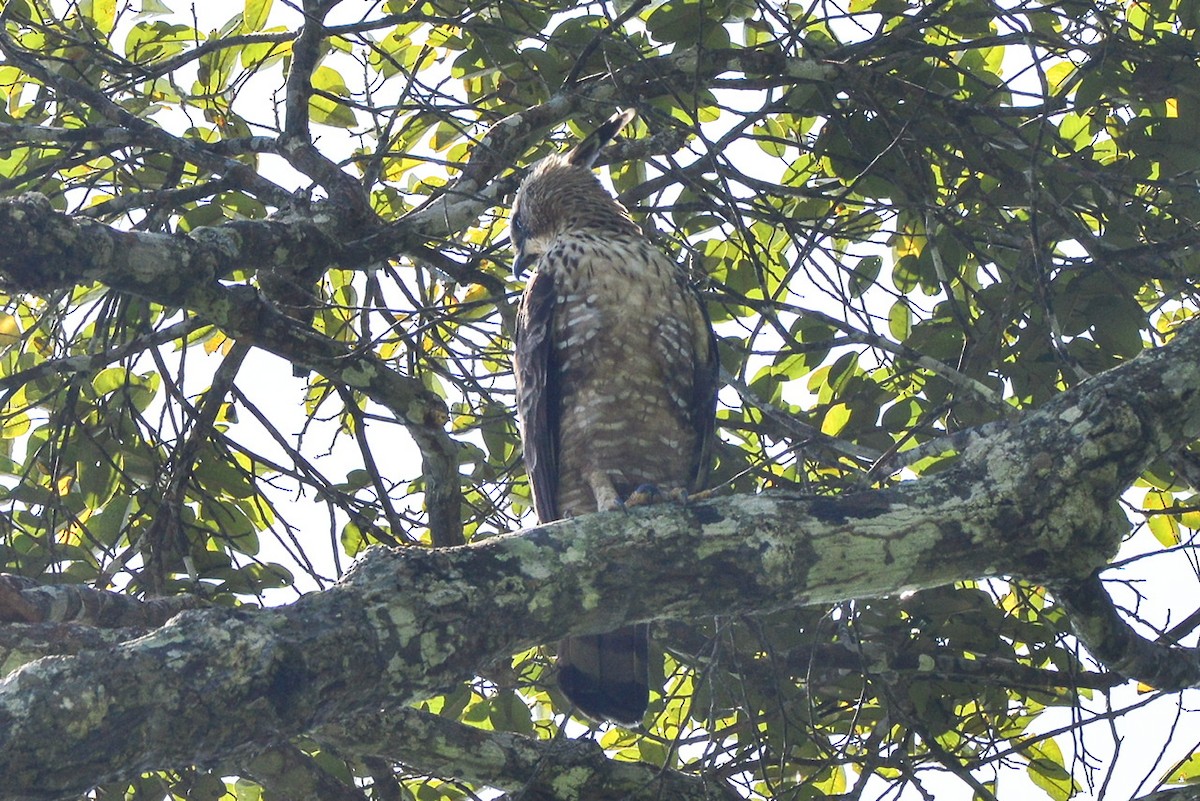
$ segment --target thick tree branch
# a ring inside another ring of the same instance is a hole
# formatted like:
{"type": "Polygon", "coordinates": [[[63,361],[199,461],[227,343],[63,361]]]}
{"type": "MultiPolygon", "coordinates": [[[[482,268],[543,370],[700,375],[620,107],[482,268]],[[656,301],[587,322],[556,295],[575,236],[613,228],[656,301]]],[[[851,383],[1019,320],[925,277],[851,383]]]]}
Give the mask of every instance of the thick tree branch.
{"type": "Polygon", "coordinates": [[[6,623],[0,626],[0,673],[5,675],[36,659],[47,656],[76,654],[86,650],[92,650],[113,646],[146,633],[145,629],[100,629],[84,625],[64,624],[38,624],[6,623]]]}
{"type": "Polygon", "coordinates": [[[307,221],[233,221],[217,227],[196,229],[188,236],[118,230],[88,219],[77,218],[55,211],[44,195],[28,194],[0,201],[0,234],[9,245],[0,256],[0,280],[14,290],[44,293],[94,281],[169,306],[186,307],[195,287],[209,285],[237,269],[286,264],[297,272],[323,269],[343,256],[338,246],[324,231],[336,223],[336,212],[314,210],[307,221]]]}
{"type": "Polygon", "coordinates": [[[374,549],[358,562],[338,587],[283,608],[256,611],[204,610],[184,612],[153,634],[118,648],[31,664],[0,683],[0,775],[6,776],[8,798],[44,798],[81,792],[92,783],[225,756],[247,747],[255,731],[271,730],[286,738],[370,709],[404,704],[445,691],[491,661],[563,635],[608,630],[630,621],[760,612],[804,604],[823,604],[999,574],[1059,583],[1088,576],[1112,554],[1123,532],[1110,525],[1116,498],[1150,460],[1200,433],[1200,325],[1190,325],[1170,343],[1064,393],[990,438],[970,445],[953,469],[890,489],[829,498],[768,495],[588,516],[442,551],[374,549]]]}

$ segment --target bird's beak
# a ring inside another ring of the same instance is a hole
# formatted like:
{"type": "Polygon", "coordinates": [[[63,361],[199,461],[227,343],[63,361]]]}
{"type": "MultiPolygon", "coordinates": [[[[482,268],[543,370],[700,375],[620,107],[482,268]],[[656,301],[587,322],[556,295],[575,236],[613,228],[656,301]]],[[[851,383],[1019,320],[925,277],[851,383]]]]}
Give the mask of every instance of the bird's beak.
{"type": "Polygon", "coordinates": [[[512,264],[512,271],[515,278],[520,279],[527,268],[529,260],[523,250],[518,249],[515,253],[512,264]]]}

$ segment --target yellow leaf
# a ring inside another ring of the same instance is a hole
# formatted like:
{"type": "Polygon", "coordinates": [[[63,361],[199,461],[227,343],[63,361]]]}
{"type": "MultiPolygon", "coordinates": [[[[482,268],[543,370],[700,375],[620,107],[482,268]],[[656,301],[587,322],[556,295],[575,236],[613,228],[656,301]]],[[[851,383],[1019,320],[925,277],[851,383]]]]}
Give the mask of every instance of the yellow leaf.
{"type": "Polygon", "coordinates": [[[20,342],[21,338],[21,333],[19,325],[15,317],[6,313],[0,312],[0,348],[5,348],[20,342]]]}
{"type": "Polygon", "coordinates": [[[29,416],[23,412],[17,414],[4,417],[0,422],[0,439],[7,440],[18,437],[24,434],[29,430],[31,423],[29,416]]]}
{"type": "Polygon", "coordinates": [[[1200,752],[1196,752],[1175,767],[1163,780],[1166,784],[1200,784],[1200,752]]]}
{"type": "Polygon", "coordinates": [[[242,22],[244,30],[251,32],[257,32],[264,28],[272,7],[272,0],[246,0],[243,13],[242,22]]]}
{"type": "Polygon", "coordinates": [[[1076,70],[1075,65],[1068,61],[1064,61],[1053,66],[1046,73],[1047,82],[1051,90],[1051,95],[1057,95],[1067,83],[1074,74],[1076,70]]]}
{"type": "Polygon", "coordinates": [[[1148,513],[1147,517],[1148,527],[1155,538],[1165,547],[1172,547],[1179,544],[1181,540],[1180,527],[1176,516],[1164,512],[1175,505],[1175,500],[1173,494],[1153,491],[1147,493],[1144,504],[1148,513]]]}
{"type": "Polygon", "coordinates": [[[233,342],[228,337],[221,333],[216,333],[204,342],[203,345],[205,352],[210,355],[219,351],[221,354],[227,354],[233,342]]]}
{"type": "Polygon", "coordinates": [[[851,415],[851,411],[847,405],[843,403],[837,403],[830,407],[826,413],[822,421],[821,428],[822,433],[831,436],[836,436],[845,426],[849,420],[851,415]]]}
{"type": "Polygon", "coordinates": [[[79,6],[82,16],[92,21],[98,30],[106,34],[111,32],[115,23],[116,11],[116,0],[82,0],[79,6]]]}

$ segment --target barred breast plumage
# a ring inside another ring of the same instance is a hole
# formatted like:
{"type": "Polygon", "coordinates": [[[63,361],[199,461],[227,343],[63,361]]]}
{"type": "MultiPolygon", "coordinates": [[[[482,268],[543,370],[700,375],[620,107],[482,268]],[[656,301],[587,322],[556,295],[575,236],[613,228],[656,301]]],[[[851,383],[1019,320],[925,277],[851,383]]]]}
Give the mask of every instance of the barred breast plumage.
{"type": "MultiPolygon", "coordinates": [[[[540,521],[617,508],[642,484],[671,494],[699,489],[707,473],[715,407],[717,363],[714,337],[700,301],[676,265],[644,237],[622,206],[606,192],[589,169],[598,151],[632,116],[618,114],[568,154],[546,158],[524,182],[514,203],[512,229],[517,251],[514,270],[534,258],[538,267],[522,298],[516,334],[515,369],[524,453],[540,521]]],[[[648,697],[646,628],[639,624],[596,636],[568,638],[559,645],[559,682],[566,695],[585,715],[636,725],[645,713],[648,697]]]]}

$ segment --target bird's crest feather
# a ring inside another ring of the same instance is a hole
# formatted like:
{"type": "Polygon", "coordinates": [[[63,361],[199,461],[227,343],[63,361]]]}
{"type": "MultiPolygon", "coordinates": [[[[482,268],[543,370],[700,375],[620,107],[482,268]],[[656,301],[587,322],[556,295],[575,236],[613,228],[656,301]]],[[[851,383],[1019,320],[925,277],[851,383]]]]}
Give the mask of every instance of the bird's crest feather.
{"type": "Polygon", "coordinates": [[[593,165],[601,149],[623,128],[633,120],[636,115],[636,110],[629,108],[618,112],[587,136],[574,148],[566,155],[566,160],[571,164],[589,168],[593,165]]]}

